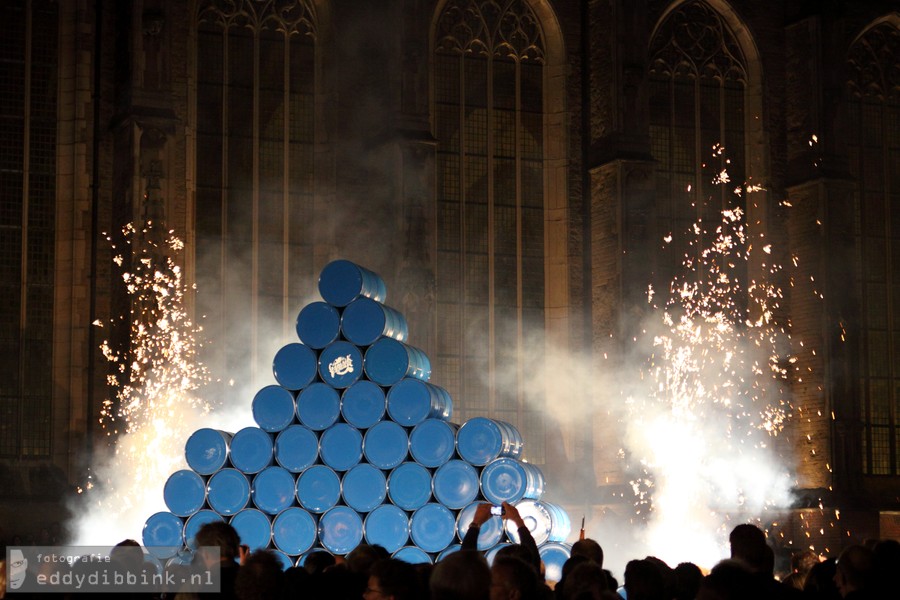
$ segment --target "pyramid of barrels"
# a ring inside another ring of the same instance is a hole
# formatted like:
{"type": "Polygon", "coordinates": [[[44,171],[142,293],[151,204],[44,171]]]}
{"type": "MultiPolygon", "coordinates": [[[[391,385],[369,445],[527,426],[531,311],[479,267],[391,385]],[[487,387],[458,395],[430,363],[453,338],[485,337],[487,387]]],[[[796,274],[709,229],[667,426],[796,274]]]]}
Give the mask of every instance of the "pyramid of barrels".
{"type": "MultiPolygon", "coordinates": [[[[523,439],[515,427],[505,422],[477,416],[460,425],[452,422],[452,399],[446,390],[430,382],[431,367],[427,354],[408,343],[408,324],[400,312],[384,304],[387,289],[379,275],[344,259],[327,264],[317,284],[323,301],[309,303],[298,314],[296,328],[299,340],[281,348],[273,359],[274,384],[262,387],[251,401],[255,425],[231,433],[209,428],[198,429],[186,441],[184,453],[189,468],[172,473],[162,489],[167,510],[148,517],[143,530],[143,545],[161,561],[190,555],[197,530],[208,521],[228,521],[251,549],[274,549],[286,566],[300,565],[310,552],[322,550],[343,556],[362,543],[382,546],[398,558],[412,563],[433,562],[458,549],[479,502],[515,504],[536,540],[546,563],[561,563],[568,555],[569,517],[561,507],[542,500],[545,479],[538,468],[521,460],[523,439]]],[[[490,559],[503,545],[519,542],[515,527],[493,516],[481,529],[477,545],[490,559]]]]}

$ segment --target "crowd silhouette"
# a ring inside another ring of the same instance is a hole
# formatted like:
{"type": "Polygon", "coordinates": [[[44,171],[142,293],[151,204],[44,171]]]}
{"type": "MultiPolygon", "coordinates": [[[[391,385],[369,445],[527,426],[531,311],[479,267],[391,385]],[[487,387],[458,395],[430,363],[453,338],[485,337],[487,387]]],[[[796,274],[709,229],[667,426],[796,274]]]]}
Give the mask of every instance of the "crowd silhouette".
{"type": "MultiPolygon", "coordinates": [[[[519,542],[500,549],[490,565],[476,543],[481,526],[492,517],[488,503],[479,506],[460,549],[434,564],[412,564],[391,557],[383,547],[362,544],[345,556],[335,556],[323,550],[308,554],[302,564],[285,569],[275,552],[265,549],[250,552],[230,525],[220,521],[202,526],[196,535],[197,548],[190,562],[172,567],[186,574],[216,566],[221,576],[219,592],[180,587],[152,593],[128,594],[109,592],[94,596],[106,599],[122,597],[188,600],[236,599],[241,600],[622,600],[834,600],[900,599],[900,542],[886,539],[846,547],[837,557],[823,557],[805,549],[791,556],[790,572],[775,576],[775,555],[762,529],[750,524],[740,524],[730,532],[730,555],[705,573],[694,563],[684,562],[673,567],[653,556],[627,561],[621,585],[604,565],[604,550],[599,542],[589,538],[579,539],[573,545],[558,582],[545,581],[538,547],[514,506],[505,504],[505,516],[518,528],[519,542]]],[[[141,570],[142,553],[138,543],[127,539],[116,547],[110,557],[125,569],[141,570]]],[[[0,598],[30,596],[6,588],[6,563],[0,571],[0,598]]],[[[81,593],[68,596],[87,600],[92,595],[81,593]]]]}

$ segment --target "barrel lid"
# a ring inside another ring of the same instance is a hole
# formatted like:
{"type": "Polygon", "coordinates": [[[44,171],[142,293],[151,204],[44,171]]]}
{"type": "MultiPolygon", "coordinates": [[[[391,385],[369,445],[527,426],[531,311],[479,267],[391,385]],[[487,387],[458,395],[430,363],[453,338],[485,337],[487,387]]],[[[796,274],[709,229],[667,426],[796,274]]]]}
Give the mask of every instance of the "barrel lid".
{"type": "Polygon", "coordinates": [[[247,545],[253,551],[268,547],[271,540],[272,526],[270,519],[266,514],[259,510],[254,508],[245,508],[232,517],[230,523],[238,533],[242,543],[247,545]]]}
{"type": "Polygon", "coordinates": [[[298,555],[310,549],[316,541],[317,531],[316,519],[305,510],[299,507],[289,507],[278,514],[275,518],[272,525],[272,539],[275,547],[288,555],[298,555]]]}
{"type": "Polygon", "coordinates": [[[242,429],[233,436],[230,446],[230,458],[233,466],[244,473],[252,474],[258,472],[272,463],[273,455],[273,443],[271,434],[258,427],[251,426],[242,429]]]}
{"type": "Polygon", "coordinates": [[[247,506],[250,496],[250,483],[245,474],[233,468],[227,468],[219,471],[212,476],[207,485],[207,495],[210,506],[221,515],[226,516],[233,515],[247,506]]]}
{"type": "Polygon", "coordinates": [[[414,427],[410,435],[410,453],[416,461],[429,468],[435,468],[442,465],[452,458],[456,449],[456,433],[452,425],[445,421],[438,419],[426,419],[414,427]]]}
{"type": "Polygon", "coordinates": [[[509,458],[500,458],[493,461],[483,468],[480,479],[481,483],[481,490],[487,500],[495,505],[504,502],[515,503],[523,497],[527,486],[527,476],[524,468],[517,460],[509,458]]]}
{"type": "Polygon", "coordinates": [[[366,429],[378,423],[384,416],[386,403],[384,390],[377,384],[369,380],[359,380],[343,391],[341,402],[341,414],[346,422],[358,428],[366,429]]]}
{"type": "Polygon", "coordinates": [[[264,387],[257,392],[252,401],[252,414],[259,427],[268,432],[278,432],[285,428],[293,422],[295,417],[295,405],[293,393],[277,385],[270,385],[264,387]]]}
{"type": "Polygon", "coordinates": [[[484,417],[475,417],[466,421],[459,429],[457,435],[457,450],[462,458],[474,465],[483,466],[498,456],[503,443],[501,431],[497,424],[492,420],[484,417]]]}
{"type": "Polygon", "coordinates": [[[230,435],[214,429],[202,428],[197,430],[190,436],[185,445],[185,457],[188,464],[194,471],[202,475],[210,475],[224,466],[228,460],[230,435]]]}
{"type": "Polygon", "coordinates": [[[288,427],[277,435],[274,446],[275,459],[280,466],[294,473],[299,473],[316,462],[318,455],[318,437],[313,431],[303,425],[296,424],[288,427]]]}
{"type": "Polygon", "coordinates": [[[340,478],[334,470],[324,465],[315,465],[305,470],[297,479],[296,490],[296,496],[303,507],[314,513],[322,513],[336,505],[340,498],[341,490],[340,478]]]}
{"type": "Polygon", "coordinates": [[[433,492],[436,499],[450,509],[460,509],[470,504],[478,497],[479,489],[478,471],[471,465],[461,460],[450,460],[439,468],[435,473],[433,479],[433,492]]]}
{"type": "Polygon", "coordinates": [[[355,345],[343,340],[339,340],[328,345],[319,355],[318,368],[319,375],[324,382],[337,389],[347,388],[358,380],[364,372],[363,356],[359,348],[355,345]]]}
{"type": "Polygon", "coordinates": [[[386,324],[385,312],[381,304],[367,297],[360,297],[348,304],[344,309],[341,316],[341,330],[345,338],[351,342],[360,346],[367,346],[372,344],[383,334],[386,324]]]}
{"type": "Polygon", "coordinates": [[[301,391],[297,399],[297,416],[301,423],[310,429],[316,431],[324,430],[334,424],[340,415],[340,397],[337,391],[331,386],[317,381],[301,391]]]}
{"type": "Polygon", "coordinates": [[[187,517],[202,509],[206,500],[206,483],[201,476],[192,470],[185,469],[171,473],[164,486],[163,495],[166,506],[173,514],[182,517],[187,517]]]}
{"type": "MultiPolygon", "coordinates": [[[[501,541],[504,529],[502,518],[493,516],[480,526],[477,542],[477,549],[481,551],[486,551],[501,541]]],[[[456,523],[457,534],[460,540],[464,539],[468,529],[474,518],[475,512],[480,502],[473,502],[459,512],[457,516],[456,523]]]]}
{"type": "Polygon", "coordinates": [[[295,497],[295,483],[293,475],[285,469],[279,466],[269,466],[254,476],[251,487],[251,497],[256,507],[268,514],[275,515],[292,504],[295,497]]]}
{"type": "Polygon", "coordinates": [[[395,552],[392,556],[394,558],[412,564],[432,564],[432,559],[425,551],[415,546],[405,546],[395,552]]]}
{"type": "Polygon", "coordinates": [[[187,519],[184,525],[184,541],[187,546],[193,550],[197,549],[195,536],[202,526],[208,523],[215,522],[223,522],[224,518],[213,510],[204,509],[199,511],[187,519]]]}
{"type": "Polygon", "coordinates": [[[365,513],[374,509],[384,501],[386,494],[386,479],[381,470],[369,464],[363,463],[355,466],[344,474],[341,484],[342,496],[346,504],[358,512],[365,513]]]}
{"type": "Polygon", "coordinates": [[[305,306],[299,313],[297,318],[296,329],[299,339],[306,345],[315,349],[321,349],[336,340],[339,334],[341,316],[337,309],[325,302],[317,301],[305,306]]]}
{"type": "Polygon", "coordinates": [[[405,545],[409,538],[409,517],[405,511],[393,504],[383,504],[370,512],[366,517],[364,523],[364,530],[366,542],[371,545],[380,545],[391,553],[395,552],[405,545]]]}
{"type": "Polygon", "coordinates": [[[343,555],[348,553],[359,545],[363,537],[363,525],[362,520],[358,512],[347,506],[336,506],[328,511],[320,518],[318,530],[320,540],[323,546],[334,554],[343,555]]]}
{"type": "Polygon", "coordinates": [[[415,510],[427,503],[431,496],[432,477],[428,470],[420,464],[413,462],[406,462],[392,469],[388,481],[388,491],[391,501],[404,510],[415,510]]]}
{"type": "Polygon", "coordinates": [[[346,471],[358,463],[362,456],[362,435],[356,428],[344,423],[337,423],[322,433],[319,443],[319,453],[324,463],[338,471],[346,471]]]}
{"type": "Polygon", "coordinates": [[[409,449],[409,438],[405,429],[393,421],[381,421],[369,429],[364,436],[363,445],[364,454],[368,462],[376,466],[380,469],[389,470],[401,464],[407,457],[409,449]]]}
{"type": "Polygon", "coordinates": [[[446,507],[436,503],[429,503],[416,510],[411,519],[411,537],[416,546],[427,552],[440,552],[450,544],[456,534],[454,514],[446,507]]]}
{"type": "Polygon", "coordinates": [[[183,532],[184,522],[179,516],[167,511],[161,511],[152,515],[146,520],[142,533],[142,542],[150,554],[162,559],[170,558],[178,553],[184,546],[183,532]]]}

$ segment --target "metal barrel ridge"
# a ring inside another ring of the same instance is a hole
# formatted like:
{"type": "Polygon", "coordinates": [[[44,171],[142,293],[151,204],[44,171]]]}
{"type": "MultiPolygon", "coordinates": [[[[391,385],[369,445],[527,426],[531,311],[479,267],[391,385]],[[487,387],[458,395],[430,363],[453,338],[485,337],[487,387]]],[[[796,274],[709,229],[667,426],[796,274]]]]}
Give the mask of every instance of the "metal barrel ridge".
{"type": "Polygon", "coordinates": [[[346,306],[359,297],[367,297],[382,303],[386,298],[386,287],[384,281],[375,273],[348,260],[340,259],[328,263],[321,272],[318,282],[319,293],[326,302],[335,307],[342,307],[346,306]]]}
{"type": "Polygon", "coordinates": [[[504,421],[482,417],[475,417],[466,421],[459,429],[457,435],[457,450],[460,456],[465,460],[476,466],[483,466],[500,457],[520,458],[524,445],[521,434],[514,426],[504,421]]]}
{"type": "Polygon", "coordinates": [[[387,394],[387,411],[393,421],[407,427],[413,427],[428,418],[449,419],[452,413],[452,402],[449,392],[439,386],[413,378],[403,378],[392,386],[387,394]]]}
{"type": "Polygon", "coordinates": [[[346,306],[341,314],[341,331],[344,337],[349,341],[360,346],[370,346],[382,336],[405,342],[409,335],[407,322],[404,316],[397,310],[365,297],[360,297],[346,306]]]}
{"type": "Polygon", "coordinates": [[[296,324],[296,330],[299,338],[303,344],[317,350],[324,348],[336,340],[339,335],[341,314],[336,308],[325,302],[311,302],[299,312],[296,324]]]}
{"type": "Polygon", "coordinates": [[[317,372],[317,357],[315,351],[306,345],[299,343],[290,343],[279,349],[274,358],[272,368],[275,379],[281,386],[288,390],[295,391],[303,389],[315,380],[317,372]]]}
{"type": "Polygon", "coordinates": [[[289,391],[278,385],[268,385],[259,390],[253,398],[251,406],[253,417],[258,426],[266,432],[277,433],[295,422],[296,409],[294,395],[289,391]]]}
{"type": "Polygon", "coordinates": [[[254,474],[273,464],[274,448],[272,435],[258,427],[251,426],[239,430],[232,438],[230,448],[230,459],[233,467],[247,474],[254,474]]]}
{"type": "Polygon", "coordinates": [[[197,430],[190,436],[185,445],[185,458],[191,469],[201,475],[211,475],[228,464],[230,444],[232,437],[231,433],[209,428],[202,428],[197,430]]]}
{"type": "Polygon", "coordinates": [[[383,386],[392,386],[405,377],[412,377],[426,382],[431,376],[431,363],[424,351],[391,338],[383,337],[368,347],[365,354],[364,369],[369,379],[383,386]]]}

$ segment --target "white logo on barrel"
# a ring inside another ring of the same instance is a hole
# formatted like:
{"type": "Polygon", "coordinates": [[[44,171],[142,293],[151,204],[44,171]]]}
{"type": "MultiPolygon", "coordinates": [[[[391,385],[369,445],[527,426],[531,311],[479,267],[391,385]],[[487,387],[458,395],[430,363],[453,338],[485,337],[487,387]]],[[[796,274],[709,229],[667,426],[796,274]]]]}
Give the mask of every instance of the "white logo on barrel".
{"type": "Polygon", "coordinates": [[[345,375],[353,372],[353,363],[350,353],[349,355],[336,357],[327,367],[332,378],[345,375]]]}

